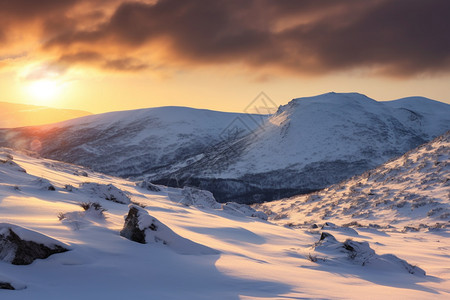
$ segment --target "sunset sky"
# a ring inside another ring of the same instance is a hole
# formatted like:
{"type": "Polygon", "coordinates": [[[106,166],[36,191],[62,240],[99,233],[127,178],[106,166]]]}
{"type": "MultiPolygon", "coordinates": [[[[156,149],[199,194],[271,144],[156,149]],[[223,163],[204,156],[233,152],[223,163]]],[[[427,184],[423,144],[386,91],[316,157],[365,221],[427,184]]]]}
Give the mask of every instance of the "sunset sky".
{"type": "Polygon", "coordinates": [[[271,1],[219,0],[213,1],[203,0],[181,1],[171,0],[149,1],[95,0],[0,0],[0,101],[86,110],[95,113],[118,110],[170,105],[186,106],[227,111],[242,111],[262,90],[278,104],[284,104],[293,98],[329,92],[360,92],[378,100],[389,100],[407,96],[419,95],[450,103],[450,0],[347,0],[343,1],[287,0],[271,1]]]}

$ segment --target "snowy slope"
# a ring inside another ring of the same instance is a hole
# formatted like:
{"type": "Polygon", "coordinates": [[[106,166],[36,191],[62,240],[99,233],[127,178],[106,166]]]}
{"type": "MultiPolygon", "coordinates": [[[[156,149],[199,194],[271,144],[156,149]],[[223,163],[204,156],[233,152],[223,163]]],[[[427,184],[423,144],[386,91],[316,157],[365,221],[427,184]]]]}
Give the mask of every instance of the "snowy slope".
{"type": "Polygon", "coordinates": [[[147,177],[159,184],[180,187],[185,185],[194,186],[211,191],[219,202],[235,201],[250,203],[272,200],[317,190],[373,168],[443,133],[450,128],[450,105],[419,97],[415,97],[386,102],[379,102],[357,93],[329,93],[313,97],[295,99],[283,106],[273,115],[267,118],[255,115],[226,113],[179,107],[166,107],[118,112],[89,116],[52,125],[5,130],[0,130],[0,145],[21,149],[33,149],[43,156],[89,167],[94,170],[122,177],[147,177]]]}
{"type": "Polygon", "coordinates": [[[13,287],[18,290],[0,289],[0,299],[175,299],[367,299],[367,294],[374,298],[425,299],[448,299],[450,295],[450,276],[448,271],[450,242],[447,231],[442,229],[432,232],[402,232],[394,230],[365,231],[355,228],[354,232],[336,231],[329,226],[322,230],[283,227],[260,219],[231,214],[224,210],[205,206],[201,208],[178,203],[175,196],[184,195],[175,189],[159,186],[161,191],[153,192],[126,180],[92,172],[81,167],[55,161],[34,158],[3,148],[0,152],[0,223],[11,224],[21,232],[30,232],[24,238],[56,241],[68,246],[69,251],[52,255],[45,259],[38,259],[26,266],[13,265],[6,261],[0,261],[0,287],[13,287]],[[168,238],[166,244],[161,242],[142,244],[131,241],[119,235],[129,209],[128,205],[115,202],[111,196],[91,189],[93,184],[105,187],[112,185],[121,190],[135,203],[145,207],[146,226],[153,222],[149,215],[162,224],[169,237],[181,241],[174,244],[168,238]],[[81,209],[80,202],[98,202],[106,211],[98,212],[81,209]],[[321,232],[330,232],[335,238],[328,236],[320,242],[321,232]],[[201,245],[214,250],[205,252],[201,245]],[[351,236],[353,241],[344,241],[351,236]]]}
{"type": "Polygon", "coordinates": [[[450,227],[450,130],[442,136],[409,152],[402,156],[386,163],[375,169],[315,193],[262,204],[255,206],[269,213],[270,219],[275,219],[281,223],[295,225],[322,223],[328,220],[338,221],[342,224],[357,222],[356,226],[375,224],[382,227],[394,226],[408,230],[431,230],[435,227],[450,227]]]}
{"type": "Polygon", "coordinates": [[[383,163],[389,159],[401,155],[411,149],[443,133],[450,128],[450,105],[423,98],[402,99],[390,102],[378,102],[363,95],[355,93],[343,94],[330,93],[313,97],[295,99],[283,106],[258,129],[251,134],[232,143],[228,143],[178,171],[165,173],[161,171],[151,176],[158,182],[165,184],[174,184],[172,179],[177,177],[177,181],[195,185],[213,192],[217,199],[226,201],[230,199],[246,202],[257,202],[285,197],[322,188],[365,171],[383,163]]]}
{"type": "Polygon", "coordinates": [[[204,152],[210,146],[230,137],[222,133],[227,128],[235,130],[239,134],[243,134],[252,130],[257,126],[261,116],[232,113],[228,113],[181,107],[160,107],[155,108],[115,112],[88,116],[51,125],[4,130],[0,130],[0,144],[11,148],[34,150],[44,157],[56,159],[89,167],[95,170],[120,176],[139,176],[157,167],[168,166],[204,152]]]}

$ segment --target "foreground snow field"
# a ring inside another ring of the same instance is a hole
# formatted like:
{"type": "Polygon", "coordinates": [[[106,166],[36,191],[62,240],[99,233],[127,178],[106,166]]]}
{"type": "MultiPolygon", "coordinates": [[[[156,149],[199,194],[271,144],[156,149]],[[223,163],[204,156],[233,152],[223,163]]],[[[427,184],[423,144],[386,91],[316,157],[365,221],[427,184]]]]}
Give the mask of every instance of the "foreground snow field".
{"type": "MultiPolygon", "coordinates": [[[[448,229],[411,231],[403,230],[408,220],[384,228],[366,227],[344,227],[324,222],[334,222],[332,218],[322,221],[313,228],[298,226],[283,226],[286,220],[263,221],[264,216],[235,205],[220,206],[213,202],[208,193],[151,186],[152,191],[145,185],[93,172],[78,166],[32,157],[3,148],[0,152],[0,218],[3,228],[21,226],[18,231],[28,233],[23,236],[40,241],[55,241],[67,247],[69,251],[52,255],[45,259],[38,259],[29,265],[13,265],[7,260],[0,261],[0,283],[8,283],[17,290],[0,289],[0,299],[249,299],[298,299],[311,298],[328,299],[369,298],[448,299],[450,295],[450,242],[448,229]],[[148,232],[158,237],[145,244],[134,242],[120,235],[129,207],[127,199],[133,203],[130,207],[145,207],[142,228],[151,228],[153,218],[169,239],[159,238],[157,230],[148,232]],[[107,211],[100,211],[90,208],[84,210],[79,204],[98,203],[107,211]],[[190,251],[184,251],[179,245],[190,245],[190,251]],[[333,236],[322,235],[325,231],[333,236]]],[[[377,214],[370,222],[381,224],[384,216],[377,214]]],[[[448,197],[441,201],[448,209],[448,197]]]]}

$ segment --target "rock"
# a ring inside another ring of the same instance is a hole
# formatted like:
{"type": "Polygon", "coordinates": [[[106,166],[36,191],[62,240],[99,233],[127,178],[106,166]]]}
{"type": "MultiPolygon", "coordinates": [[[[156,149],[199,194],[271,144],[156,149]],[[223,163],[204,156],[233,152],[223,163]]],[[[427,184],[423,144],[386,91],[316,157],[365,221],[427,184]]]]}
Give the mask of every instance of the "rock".
{"type": "Polygon", "coordinates": [[[187,239],[178,235],[167,226],[155,218],[149,215],[146,210],[136,205],[129,205],[129,211],[125,219],[125,223],[123,228],[120,232],[120,235],[130,240],[143,244],[162,244],[181,254],[208,254],[218,254],[219,252],[215,250],[187,239]]]}
{"type": "Polygon", "coordinates": [[[51,183],[48,179],[42,178],[37,178],[34,182],[44,190],[54,191],[57,189],[51,183]]]}
{"type": "Polygon", "coordinates": [[[401,271],[406,271],[411,274],[422,276],[426,274],[424,270],[416,266],[414,266],[392,254],[387,254],[379,255],[370,247],[369,243],[365,241],[361,242],[354,241],[349,239],[344,242],[339,242],[332,234],[323,231],[320,238],[314,245],[314,249],[318,255],[323,254],[327,255],[321,260],[324,261],[331,260],[336,262],[345,263],[350,263],[379,270],[396,272],[401,271]]]}
{"type": "Polygon", "coordinates": [[[11,284],[12,283],[5,282],[1,282],[0,280],[0,289],[12,290],[16,290],[15,289],[11,284]]]}
{"type": "Polygon", "coordinates": [[[26,285],[22,282],[19,280],[17,280],[8,276],[6,276],[0,273],[0,291],[1,289],[8,290],[22,290],[26,288],[26,285]]]}
{"type": "Polygon", "coordinates": [[[194,206],[203,208],[221,209],[222,205],[216,201],[212,193],[208,191],[190,187],[184,187],[181,193],[183,197],[179,203],[189,206],[194,206]]]}
{"type": "Polygon", "coordinates": [[[85,189],[98,196],[103,199],[122,204],[130,204],[131,200],[125,193],[125,192],[119,189],[111,184],[102,184],[91,182],[85,182],[80,185],[80,189],[85,189]]]}
{"type": "MultiPolygon", "coordinates": [[[[141,229],[139,225],[139,209],[135,206],[130,206],[129,212],[125,219],[125,223],[123,228],[120,232],[120,235],[130,240],[140,243],[145,244],[146,242],[145,228],[141,229]]],[[[151,230],[155,230],[156,226],[149,229],[151,230]]]]}
{"type": "Polygon", "coordinates": [[[149,179],[146,179],[142,181],[136,183],[136,186],[146,189],[150,191],[156,192],[160,192],[161,190],[161,188],[156,185],[152,183],[151,183],[149,179]]]}
{"type": "Polygon", "coordinates": [[[36,259],[44,259],[53,254],[60,253],[68,251],[68,249],[64,247],[65,245],[55,240],[41,234],[15,225],[4,223],[0,223],[0,259],[15,265],[27,265],[32,263],[36,259]]]}
{"type": "Polygon", "coordinates": [[[72,192],[73,190],[73,186],[69,184],[68,184],[64,186],[64,189],[68,191],[68,192],[72,192]]]}

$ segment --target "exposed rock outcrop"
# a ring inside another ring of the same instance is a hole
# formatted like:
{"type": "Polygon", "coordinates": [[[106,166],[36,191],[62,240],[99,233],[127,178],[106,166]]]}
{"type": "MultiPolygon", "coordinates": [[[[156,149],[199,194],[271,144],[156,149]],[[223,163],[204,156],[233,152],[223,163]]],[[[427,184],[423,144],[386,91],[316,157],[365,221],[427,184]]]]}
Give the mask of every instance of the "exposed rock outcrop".
{"type": "Polygon", "coordinates": [[[354,241],[349,239],[344,242],[340,242],[331,234],[326,232],[322,232],[319,240],[313,247],[316,255],[312,255],[319,261],[332,261],[340,263],[351,263],[380,270],[394,272],[403,271],[407,271],[408,273],[420,276],[425,276],[426,274],[424,270],[416,266],[414,266],[392,254],[387,254],[379,255],[370,247],[369,243],[365,241],[361,242],[354,241]]]}
{"type": "Polygon", "coordinates": [[[4,223],[0,223],[0,259],[15,265],[27,265],[32,263],[36,259],[44,259],[54,254],[69,251],[64,244],[51,238],[34,231],[29,230],[15,225],[4,223]]]}
{"type": "Polygon", "coordinates": [[[123,228],[120,232],[120,235],[130,240],[143,244],[162,244],[181,254],[217,254],[220,252],[182,237],[177,234],[164,224],[155,218],[149,215],[146,210],[136,205],[129,205],[129,211],[125,219],[125,223],[123,228]]]}

